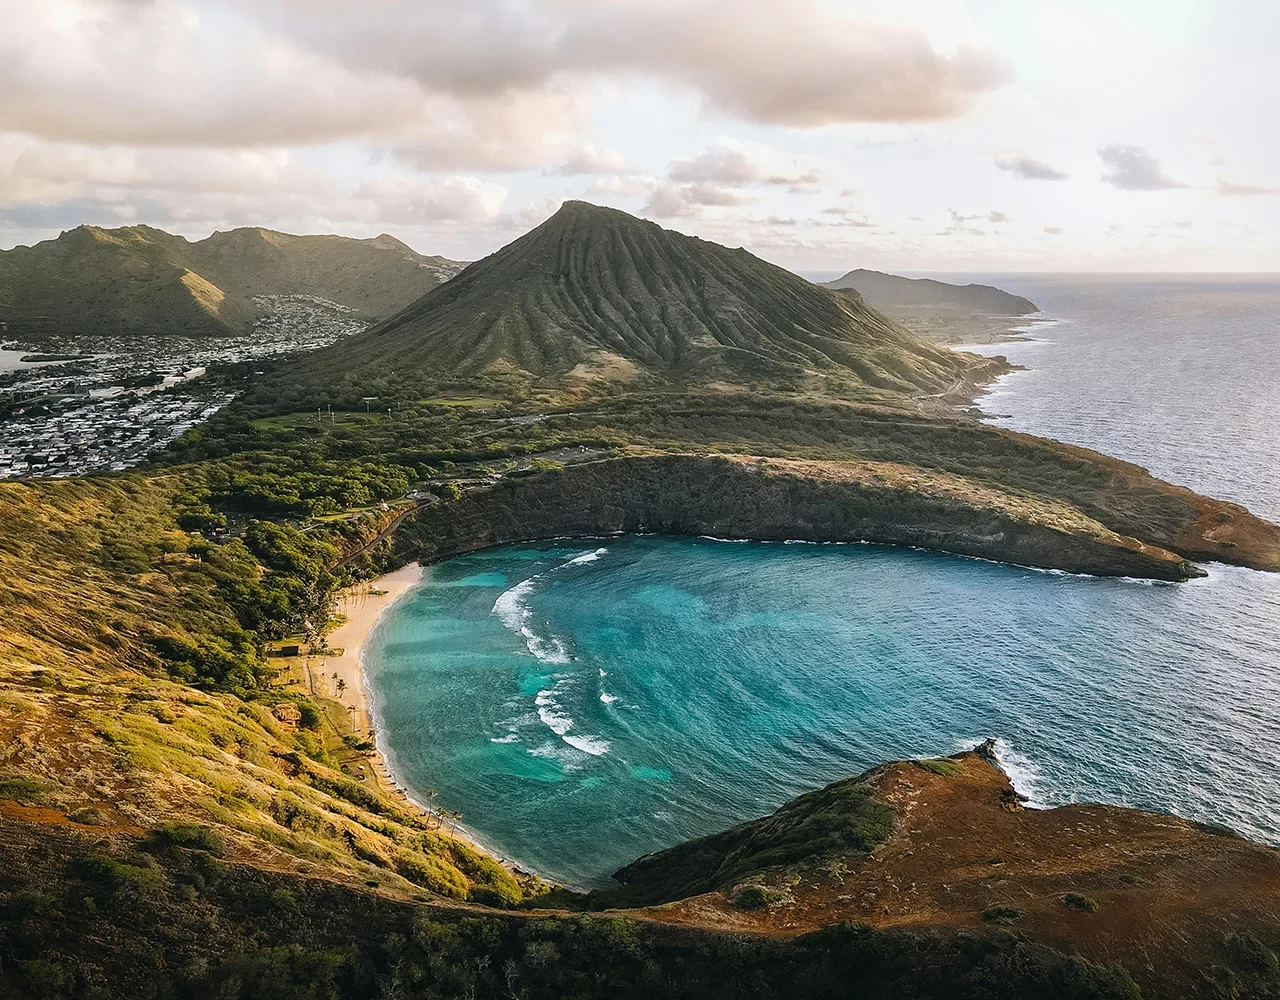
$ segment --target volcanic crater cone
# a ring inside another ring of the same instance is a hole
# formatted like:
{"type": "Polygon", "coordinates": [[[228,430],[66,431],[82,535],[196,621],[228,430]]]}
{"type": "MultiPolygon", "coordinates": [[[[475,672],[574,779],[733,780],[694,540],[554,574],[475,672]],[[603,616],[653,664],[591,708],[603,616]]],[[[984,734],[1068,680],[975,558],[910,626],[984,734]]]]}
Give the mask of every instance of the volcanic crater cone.
{"type": "Polygon", "coordinates": [[[534,377],[633,378],[638,376],[676,382],[785,381],[792,385],[828,382],[912,395],[937,393],[993,370],[991,361],[926,345],[853,295],[834,293],[748,253],[667,230],[623,212],[570,201],[544,224],[461,273],[374,329],[321,352],[306,363],[318,372],[342,380],[389,372],[435,372],[452,376],[518,373],[534,377]]]}

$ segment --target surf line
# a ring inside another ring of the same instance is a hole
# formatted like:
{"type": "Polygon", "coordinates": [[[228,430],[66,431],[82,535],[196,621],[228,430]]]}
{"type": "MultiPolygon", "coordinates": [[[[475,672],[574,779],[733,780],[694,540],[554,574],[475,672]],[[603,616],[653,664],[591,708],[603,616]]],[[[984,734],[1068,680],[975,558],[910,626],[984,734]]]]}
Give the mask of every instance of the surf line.
{"type": "MultiPolygon", "coordinates": [[[[495,602],[492,611],[506,628],[522,637],[529,652],[541,662],[558,665],[568,664],[573,661],[564,642],[554,635],[540,636],[532,627],[533,612],[528,602],[539,580],[568,567],[595,562],[608,552],[605,546],[581,553],[561,564],[520,582],[499,596],[495,602]]],[[[608,752],[611,743],[601,737],[571,732],[575,723],[572,717],[564,713],[562,707],[555,697],[556,691],[568,678],[561,676],[550,686],[539,691],[534,699],[540,721],[566,744],[591,756],[602,756],[608,752]]]]}

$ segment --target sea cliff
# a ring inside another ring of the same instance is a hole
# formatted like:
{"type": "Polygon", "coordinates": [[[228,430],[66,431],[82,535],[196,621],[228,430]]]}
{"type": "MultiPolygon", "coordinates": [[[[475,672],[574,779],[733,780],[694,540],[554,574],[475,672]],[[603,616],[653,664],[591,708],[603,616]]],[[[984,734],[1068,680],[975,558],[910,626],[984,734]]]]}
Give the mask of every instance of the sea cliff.
{"type": "Polygon", "coordinates": [[[459,502],[425,508],[406,522],[397,541],[402,557],[432,561],[489,546],[565,536],[647,532],[770,540],[798,539],[819,542],[866,542],[913,546],[1041,568],[1110,576],[1128,576],[1180,581],[1200,574],[1182,555],[1116,532],[1065,504],[1009,494],[949,475],[886,462],[817,462],[737,456],[653,455],[601,461],[515,478],[466,493],[459,502]]]}

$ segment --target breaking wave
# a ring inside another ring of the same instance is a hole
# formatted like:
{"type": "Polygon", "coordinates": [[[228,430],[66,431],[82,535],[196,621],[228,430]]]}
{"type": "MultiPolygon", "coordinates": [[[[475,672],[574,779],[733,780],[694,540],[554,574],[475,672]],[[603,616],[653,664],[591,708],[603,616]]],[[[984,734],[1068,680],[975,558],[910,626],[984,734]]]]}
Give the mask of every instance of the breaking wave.
{"type": "Polygon", "coordinates": [[[528,578],[502,593],[494,603],[492,610],[505,627],[522,637],[529,652],[540,661],[553,664],[568,664],[572,659],[564,642],[553,635],[544,636],[537,633],[531,626],[533,614],[528,602],[539,580],[569,566],[580,565],[596,561],[607,552],[607,548],[602,547],[595,550],[582,553],[551,569],[528,578]]]}

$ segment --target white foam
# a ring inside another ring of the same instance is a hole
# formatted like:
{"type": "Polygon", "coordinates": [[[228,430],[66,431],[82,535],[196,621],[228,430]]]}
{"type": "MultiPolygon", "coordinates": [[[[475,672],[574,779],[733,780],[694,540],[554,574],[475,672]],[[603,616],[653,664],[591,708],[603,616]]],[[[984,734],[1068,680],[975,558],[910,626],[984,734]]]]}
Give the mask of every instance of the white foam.
{"type": "Polygon", "coordinates": [[[557,735],[563,737],[569,732],[573,725],[573,719],[561,711],[559,704],[554,700],[553,689],[545,689],[537,694],[535,701],[539,717],[543,723],[557,735]]]}
{"type": "Polygon", "coordinates": [[[610,743],[602,738],[593,736],[582,736],[562,735],[564,742],[573,747],[594,756],[601,756],[606,755],[610,747],[610,743]]]}
{"type": "Polygon", "coordinates": [[[602,547],[590,552],[584,553],[571,559],[563,565],[568,566],[585,564],[595,561],[608,552],[608,548],[602,547]]]}
{"type": "Polygon", "coordinates": [[[492,611],[509,630],[520,632],[527,614],[526,599],[535,586],[538,576],[534,576],[523,581],[501,594],[494,603],[492,611]]]}
{"type": "Polygon", "coordinates": [[[536,574],[502,593],[494,603],[492,610],[506,628],[518,634],[524,639],[528,651],[540,661],[555,664],[565,664],[571,662],[572,658],[562,640],[553,636],[541,636],[531,628],[532,611],[527,602],[540,579],[548,573],[553,573],[568,566],[585,564],[596,561],[607,552],[607,548],[602,547],[592,551],[582,553],[542,574],[536,574]]]}
{"type": "Polygon", "coordinates": [[[519,738],[516,734],[511,733],[503,737],[491,737],[489,742],[497,744],[509,744],[518,742],[519,738]]]}
{"type": "Polygon", "coordinates": [[[1034,808],[1049,808],[1051,804],[1047,798],[1043,775],[1030,759],[1017,751],[1003,738],[997,738],[995,744],[996,756],[1002,767],[1009,776],[1016,790],[1025,797],[1027,806],[1034,808]]]}
{"type": "Polygon", "coordinates": [[[615,703],[618,699],[618,696],[606,692],[600,694],[600,701],[606,705],[615,703]]]}
{"type": "MultiPolygon", "coordinates": [[[[1026,756],[1018,751],[1003,737],[996,737],[995,742],[995,755],[1000,767],[1009,777],[1015,790],[1023,796],[1027,807],[1035,809],[1049,809],[1055,804],[1047,787],[1047,781],[1038,767],[1026,756]]],[[[980,745],[984,740],[975,738],[960,740],[957,746],[957,751],[969,751],[980,745]]]]}

